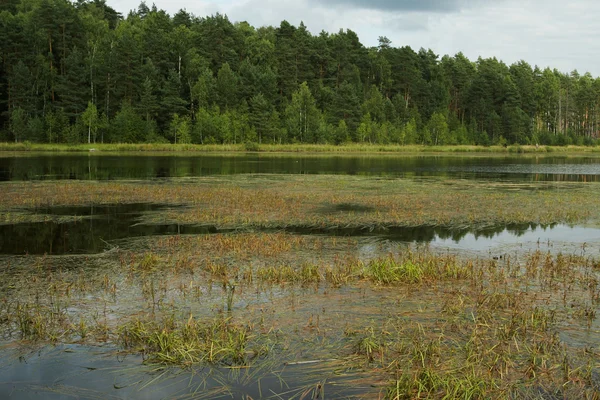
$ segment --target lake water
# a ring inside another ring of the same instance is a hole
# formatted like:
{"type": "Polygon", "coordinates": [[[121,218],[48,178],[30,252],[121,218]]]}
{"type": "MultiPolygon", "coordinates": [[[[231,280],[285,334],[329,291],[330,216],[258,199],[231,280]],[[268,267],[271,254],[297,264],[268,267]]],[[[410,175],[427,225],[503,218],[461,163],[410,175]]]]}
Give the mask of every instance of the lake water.
{"type": "Polygon", "coordinates": [[[7,351],[15,357],[9,365],[0,364],[0,398],[26,400],[33,399],[56,400],[79,399],[231,399],[274,399],[301,398],[302,393],[308,390],[309,384],[333,377],[339,384],[327,386],[327,398],[350,398],[354,395],[364,394],[366,388],[342,385],[344,381],[362,376],[360,371],[345,377],[338,377],[334,371],[324,373],[322,365],[307,363],[282,367],[277,363],[278,369],[267,374],[254,375],[253,369],[221,369],[205,367],[173,368],[158,369],[154,366],[142,366],[142,356],[118,356],[113,348],[75,345],[61,345],[44,347],[25,355],[20,352],[7,351]]]}
{"type": "Polygon", "coordinates": [[[145,154],[141,155],[119,154],[21,154],[0,154],[0,181],[23,180],[45,180],[68,179],[92,180],[146,179],[232,174],[340,174],[373,176],[422,177],[436,176],[469,179],[478,179],[532,181],[600,181],[600,158],[590,157],[515,156],[431,155],[310,155],[246,153],[236,154],[170,155],[145,154]]]}

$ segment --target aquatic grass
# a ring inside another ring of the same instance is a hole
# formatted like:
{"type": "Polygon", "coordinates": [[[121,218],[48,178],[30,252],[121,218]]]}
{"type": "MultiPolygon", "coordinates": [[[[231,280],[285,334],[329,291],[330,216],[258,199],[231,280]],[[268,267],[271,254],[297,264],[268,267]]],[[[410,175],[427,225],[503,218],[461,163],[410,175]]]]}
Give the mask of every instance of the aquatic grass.
{"type": "Polygon", "coordinates": [[[340,287],[344,285],[347,285],[360,279],[363,273],[364,265],[360,260],[354,259],[350,259],[348,260],[338,260],[332,265],[325,266],[323,274],[325,281],[334,287],[340,287]]]}
{"type": "Polygon", "coordinates": [[[40,304],[22,303],[17,303],[14,307],[6,322],[13,325],[21,339],[32,341],[46,341],[55,342],[64,337],[69,337],[73,326],[70,322],[64,310],[59,306],[45,306],[40,304]]]}
{"type": "Polygon", "coordinates": [[[396,337],[388,335],[391,339],[382,347],[385,351],[382,360],[396,377],[387,389],[386,398],[486,398],[504,398],[511,389],[511,382],[518,382],[520,377],[531,386],[552,382],[553,387],[559,387],[563,380],[560,366],[563,362],[563,347],[557,336],[541,330],[534,335],[530,334],[499,341],[492,336],[496,329],[494,320],[490,319],[485,323],[472,326],[473,330],[470,335],[465,336],[447,331],[432,337],[421,327],[411,330],[404,326],[396,328],[399,332],[396,337]]]}
{"type": "Polygon", "coordinates": [[[433,368],[426,368],[415,373],[402,375],[389,387],[384,398],[392,400],[417,399],[435,398],[440,399],[462,399],[466,400],[484,398],[489,398],[491,394],[497,392],[497,384],[485,376],[480,376],[475,373],[469,373],[463,376],[457,375],[452,371],[449,373],[441,373],[433,368]]]}
{"type": "MultiPolygon", "coordinates": [[[[324,336],[334,341],[343,335],[340,348],[328,350],[352,368],[361,368],[389,381],[383,392],[394,398],[398,384],[407,398],[449,398],[477,393],[474,397],[501,398],[518,382],[526,382],[520,390],[527,393],[535,384],[555,389],[568,382],[584,378],[573,372],[586,362],[571,358],[572,353],[556,333],[563,323],[570,327],[581,326],[580,320],[570,318],[575,312],[569,303],[562,305],[564,274],[574,283],[568,296],[573,299],[588,300],[594,260],[577,257],[533,253],[518,260],[473,260],[422,250],[405,250],[386,256],[363,261],[353,257],[337,258],[330,264],[307,262],[299,257],[295,263],[279,264],[268,256],[255,265],[244,264],[235,275],[240,281],[216,279],[216,287],[225,284],[225,291],[216,293],[217,303],[211,311],[206,295],[184,297],[179,287],[185,282],[201,286],[217,276],[185,272],[171,266],[177,262],[167,257],[194,259],[195,248],[176,245],[171,253],[167,246],[152,253],[167,265],[152,273],[133,273],[120,266],[122,254],[107,255],[114,263],[114,268],[126,277],[127,286],[136,293],[155,293],[153,302],[160,303],[147,317],[138,317],[140,301],[127,310],[125,323],[100,326],[104,317],[88,318],[84,308],[74,314],[67,335],[58,337],[60,341],[95,341],[104,334],[118,341],[128,352],[144,354],[147,362],[178,366],[207,365],[244,367],[262,363],[263,346],[280,356],[293,357],[288,346],[300,337],[306,342],[301,352],[310,354],[325,346],[324,336]],[[369,262],[387,261],[392,269],[409,261],[423,272],[420,283],[408,280],[383,285],[367,277],[369,262]],[[224,331],[246,338],[246,345],[237,347],[238,351],[223,350],[212,359],[204,330],[217,324],[212,318],[234,326],[211,328],[215,349],[237,349],[233,342],[218,333],[224,331]],[[277,325],[286,332],[274,334],[280,338],[287,334],[285,343],[271,348],[269,342],[277,325]],[[176,317],[189,308],[206,317],[189,319],[176,317]],[[526,264],[536,265],[537,274],[528,278],[526,264]],[[317,283],[321,290],[310,288],[311,296],[302,296],[305,284],[312,287],[317,283]],[[242,271],[251,272],[252,280],[241,279],[242,271]],[[281,289],[271,290],[268,280],[281,285],[281,289]],[[558,286],[541,285],[550,277],[558,286]],[[233,306],[234,295],[237,304],[245,304],[243,311],[233,306]],[[332,309],[345,317],[328,317],[332,309]],[[340,297],[340,305],[333,305],[331,299],[340,297]],[[483,387],[477,384],[481,379],[491,384],[483,387]],[[569,354],[568,369],[564,364],[565,354],[569,354]],[[361,326],[366,318],[373,321],[367,326],[361,326]],[[244,354],[246,359],[236,358],[235,354],[244,354]],[[328,280],[334,274],[343,278],[328,280]],[[529,280],[526,291],[522,281],[529,280]],[[263,270],[265,279],[258,279],[263,270]],[[237,285],[234,291],[227,286],[237,285]]],[[[59,257],[35,257],[41,272],[35,284],[49,289],[48,295],[79,297],[79,274],[61,270],[59,257]]],[[[82,294],[103,293],[112,298],[111,286],[122,281],[102,270],[81,286],[82,294]]],[[[148,253],[145,248],[125,257],[127,265],[138,265],[148,253]]],[[[579,392],[573,385],[568,393],[575,395],[592,390],[590,383],[583,383],[579,392]]],[[[163,240],[194,243],[197,237],[163,240]]],[[[212,260],[216,265],[222,254],[218,251],[212,260]]],[[[332,245],[328,238],[318,249],[332,245]]],[[[202,256],[211,261],[210,255],[203,250],[202,256]]],[[[117,299],[126,293],[116,290],[117,299]]],[[[308,247],[316,243],[305,238],[308,247]]],[[[47,300],[42,291],[41,304],[47,300]]]]}
{"type": "Polygon", "coordinates": [[[374,282],[383,284],[402,283],[420,283],[426,274],[422,266],[415,264],[411,260],[400,262],[390,257],[369,261],[365,269],[365,275],[374,282]]]}
{"type": "Polygon", "coordinates": [[[474,271],[474,265],[472,261],[461,262],[454,257],[440,256],[429,253],[415,253],[410,252],[397,256],[390,255],[386,257],[382,257],[371,260],[365,265],[362,273],[363,277],[369,279],[373,282],[379,284],[417,284],[426,281],[455,280],[462,280],[472,278],[474,271]]]}
{"type": "Polygon", "coordinates": [[[254,346],[252,350],[248,349],[254,338],[250,325],[234,323],[231,318],[219,318],[206,322],[197,321],[191,315],[186,322],[176,321],[173,317],[160,320],[135,320],[121,327],[119,337],[121,345],[127,350],[144,354],[148,362],[166,364],[186,365],[203,363],[217,365],[246,365],[253,358],[267,351],[267,346],[254,346]]]}
{"type": "MultiPolygon", "coordinates": [[[[531,190],[532,184],[490,184],[473,181],[422,179],[389,179],[375,181],[359,177],[338,176],[332,177],[315,176],[299,177],[256,177],[252,184],[235,177],[206,177],[157,183],[149,182],[45,182],[30,184],[11,182],[2,185],[5,190],[0,191],[0,203],[8,213],[18,208],[38,205],[95,204],[145,202],[185,205],[189,208],[175,208],[145,215],[144,223],[175,223],[208,225],[220,229],[260,229],[333,232],[337,229],[353,229],[365,232],[382,232],[393,227],[427,226],[449,226],[491,227],[506,224],[527,223],[532,224],[571,223],[595,218],[600,185],[588,183],[583,191],[580,184],[566,183],[553,184],[554,188],[563,190],[531,190]],[[324,208],[334,204],[354,204],[374,210],[360,213],[351,211],[323,212],[324,208]],[[528,190],[513,189],[526,186],[528,190]]],[[[265,257],[271,249],[274,256],[285,243],[274,240],[264,251],[265,257]]],[[[546,189],[547,183],[533,184],[533,186],[546,189]]],[[[228,245],[225,241],[221,247],[226,251],[228,245]]],[[[251,241],[248,247],[253,248],[251,241]]]]}
{"type": "Polygon", "coordinates": [[[152,253],[145,253],[139,263],[136,264],[133,268],[134,271],[150,272],[155,271],[158,267],[160,262],[160,258],[156,255],[152,253]]]}
{"type": "Polygon", "coordinates": [[[377,355],[382,356],[383,348],[384,344],[380,334],[376,333],[373,326],[369,326],[361,332],[353,332],[347,331],[345,332],[346,336],[353,336],[352,345],[353,351],[355,354],[364,356],[367,362],[373,362],[377,355]]]}
{"type": "MultiPolygon", "coordinates": [[[[549,393],[575,398],[592,398],[599,391],[593,378],[598,372],[594,343],[598,318],[594,311],[600,291],[597,261],[588,256],[592,249],[574,249],[579,254],[548,252],[552,243],[541,243],[539,251],[518,250],[508,255],[444,251],[361,238],[325,237],[310,232],[343,234],[344,228],[357,229],[364,235],[378,234],[393,226],[409,226],[412,221],[449,221],[457,226],[487,226],[498,220],[584,218],[597,204],[595,183],[585,187],[558,185],[557,193],[504,194],[505,184],[491,187],[478,183],[399,180],[369,181],[361,179],[324,177],[280,178],[248,177],[155,183],[60,185],[7,186],[16,198],[0,193],[7,205],[47,201],[58,204],[64,201],[62,189],[76,202],[98,199],[125,201],[129,195],[163,199],[190,207],[144,216],[144,222],[204,221],[215,227],[231,226],[232,233],[142,238],[119,243],[120,250],[93,256],[4,257],[0,289],[0,326],[16,340],[21,337],[15,304],[27,305],[20,311],[26,340],[87,343],[117,342],[128,353],[143,354],[148,363],[175,367],[208,365],[249,370],[267,361],[260,355],[269,350],[269,359],[300,361],[336,358],[340,371],[359,370],[366,372],[365,386],[391,398],[506,398],[549,393]],[[323,214],[324,206],[333,204],[371,205],[375,211],[358,212],[346,209],[323,214]],[[583,201],[577,215],[565,213],[560,207],[575,210],[575,200],[583,201]],[[36,327],[36,318],[51,316],[56,319],[36,327]],[[483,209],[494,204],[500,209],[483,209]]],[[[314,394],[322,376],[311,381],[314,394]]]]}
{"type": "Polygon", "coordinates": [[[298,279],[298,274],[295,269],[288,265],[280,265],[278,266],[272,265],[267,267],[259,267],[255,272],[257,281],[260,281],[275,284],[282,284],[290,282],[296,282],[298,279]]]}

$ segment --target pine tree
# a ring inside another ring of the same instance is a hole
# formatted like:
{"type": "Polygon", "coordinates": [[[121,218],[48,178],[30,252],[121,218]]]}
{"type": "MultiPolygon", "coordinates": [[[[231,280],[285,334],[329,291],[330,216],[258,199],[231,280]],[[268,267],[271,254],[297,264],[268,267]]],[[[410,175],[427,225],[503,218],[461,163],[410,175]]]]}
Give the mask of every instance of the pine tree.
{"type": "Polygon", "coordinates": [[[272,108],[263,95],[260,93],[251,98],[249,106],[250,106],[250,118],[249,116],[250,123],[256,130],[258,137],[258,142],[261,143],[264,136],[270,136],[269,133],[270,115],[272,112],[272,108]]]}

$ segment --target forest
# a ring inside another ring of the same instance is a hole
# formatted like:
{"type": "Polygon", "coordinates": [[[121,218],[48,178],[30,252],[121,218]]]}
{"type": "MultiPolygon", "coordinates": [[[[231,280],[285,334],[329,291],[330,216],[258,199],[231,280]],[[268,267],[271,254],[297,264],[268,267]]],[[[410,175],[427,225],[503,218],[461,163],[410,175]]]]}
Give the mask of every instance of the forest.
{"type": "Polygon", "coordinates": [[[508,65],[495,58],[470,60],[462,54],[439,56],[431,49],[413,49],[380,36],[378,47],[365,47],[351,29],[313,35],[303,23],[296,27],[284,20],[279,26],[254,27],[245,22],[233,22],[221,14],[199,17],[182,10],[173,15],[144,3],[124,17],[103,0],[4,0],[0,5],[0,141],[54,143],[294,143],[359,143],[448,145],[453,144],[504,145],[511,144],[594,145],[600,128],[600,79],[575,71],[567,73],[531,65],[524,60],[508,65]]]}

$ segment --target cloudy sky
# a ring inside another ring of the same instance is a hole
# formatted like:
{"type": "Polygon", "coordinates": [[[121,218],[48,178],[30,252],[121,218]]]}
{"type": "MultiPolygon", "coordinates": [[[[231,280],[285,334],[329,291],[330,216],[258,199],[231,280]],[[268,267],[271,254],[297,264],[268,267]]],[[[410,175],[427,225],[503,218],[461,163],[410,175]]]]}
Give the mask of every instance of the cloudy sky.
{"type": "MultiPolygon", "coordinates": [[[[216,12],[227,14],[232,21],[247,21],[254,26],[277,25],[284,19],[295,25],[303,21],[310,31],[316,34],[322,30],[333,32],[348,28],[356,32],[365,46],[375,46],[379,36],[387,36],[394,46],[410,45],[414,49],[429,48],[439,55],[449,54],[453,55],[461,51],[472,60],[476,60],[478,56],[498,58],[509,64],[522,59],[533,65],[548,66],[567,73],[575,69],[582,73],[589,71],[595,76],[600,76],[600,2],[595,0],[370,0],[155,0],[156,6],[173,14],[182,8],[198,16],[210,15],[216,12]]],[[[109,5],[126,15],[129,10],[137,8],[140,0],[106,0],[109,5]]],[[[152,5],[152,0],[146,0],[148,5],[152,5]]]]}

